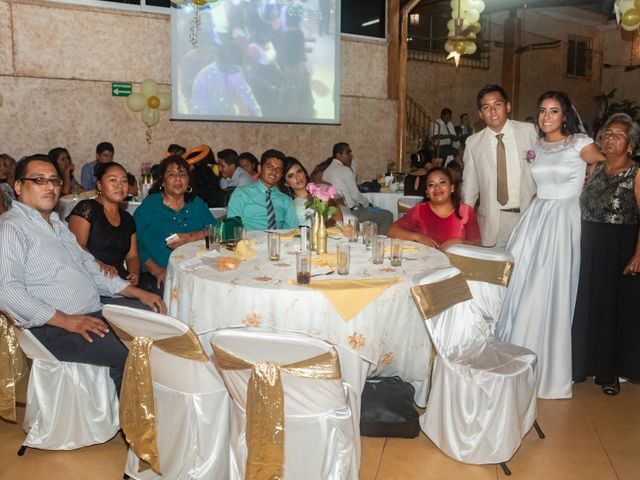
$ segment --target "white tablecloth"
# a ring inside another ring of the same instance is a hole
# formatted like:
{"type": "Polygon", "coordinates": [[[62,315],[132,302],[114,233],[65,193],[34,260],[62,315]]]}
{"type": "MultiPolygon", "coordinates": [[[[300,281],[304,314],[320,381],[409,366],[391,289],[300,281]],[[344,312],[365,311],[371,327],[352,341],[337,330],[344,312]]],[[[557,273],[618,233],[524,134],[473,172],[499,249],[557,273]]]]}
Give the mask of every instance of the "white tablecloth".
{"type": "MultiPolygon", "coordinates": [[[[295,251],[299,245],[299,239],[282,242],[281,261],[271,262],[266,257],[266,235],[262,232],[248,232],[249,239],[254,240],[257,256],[241,263],[237,270],[220,272],[195,260],[205,253],[204,242],[194,242],[180,247],[170,256],[165,293],[165,300],[170,315],[188,324],[199,336],[222,327],[267,325],[279,329],[301,332],[322,339],[351,351],[371,364],[370,374],[399,375],[406,381],[424,381],[429,378],[432,347],[423,321],[410,295],[414,277],[426,271],[449,264],[447,257],[437,250],[415,244],[419,251],[405,251],[406,259],[401,267],[391,267],[387,258],[383,265],[372,265],[369,253],[361,243],[351,243],[351,275],[343,277],[336,274],[312,278],[312,282],[328,279],[401,277],[401,281],[391,286],[348,322],[344,320],[322,293],[311,288],[288,284],[288,279],[295,279],[295,251]]],[[[312,274],[329,271],[331,268],[313,266],[312,274]]],[[[335,251],[336,240],[330,239],[329,251],[335,251]]]]}
{"type": "Polygon", "coordinates": [[[372,205],[392,212],[394,221],[398,219],[398,211],[397,202],[404,194],[401,192],[368,192],[363,194],[372,205]]]}

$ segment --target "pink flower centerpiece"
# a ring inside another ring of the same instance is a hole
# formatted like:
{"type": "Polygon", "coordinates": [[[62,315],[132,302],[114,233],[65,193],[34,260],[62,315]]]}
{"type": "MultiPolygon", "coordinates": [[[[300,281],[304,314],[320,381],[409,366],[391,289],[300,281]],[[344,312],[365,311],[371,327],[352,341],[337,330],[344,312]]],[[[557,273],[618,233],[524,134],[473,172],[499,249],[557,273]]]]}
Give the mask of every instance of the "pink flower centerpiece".
{"type": "Polygon", "coordinates": [[[336,208],[328,205],[328,201],[336,197],[337,193],[336,189],[334,187],[327,184],[320,185],[313,183],[308,183],[306,188],[311,197],[304,206],[313,210],[321,215],[326,221],[335,213],[336,208]]]}

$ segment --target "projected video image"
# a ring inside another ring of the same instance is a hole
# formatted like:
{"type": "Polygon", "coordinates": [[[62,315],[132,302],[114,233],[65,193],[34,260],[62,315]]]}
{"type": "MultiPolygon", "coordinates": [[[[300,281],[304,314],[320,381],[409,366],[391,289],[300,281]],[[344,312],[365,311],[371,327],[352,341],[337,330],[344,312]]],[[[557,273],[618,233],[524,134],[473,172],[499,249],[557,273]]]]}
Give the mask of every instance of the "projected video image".
{"type": "Polygon", "coordinates": [[[339,24],[340,0],[218,0],[195,8],[192,2],[183,2],[172,9],[172,56],[174,108],[173,118],[180,119],[302,123],[339,123],[339,24]]]}

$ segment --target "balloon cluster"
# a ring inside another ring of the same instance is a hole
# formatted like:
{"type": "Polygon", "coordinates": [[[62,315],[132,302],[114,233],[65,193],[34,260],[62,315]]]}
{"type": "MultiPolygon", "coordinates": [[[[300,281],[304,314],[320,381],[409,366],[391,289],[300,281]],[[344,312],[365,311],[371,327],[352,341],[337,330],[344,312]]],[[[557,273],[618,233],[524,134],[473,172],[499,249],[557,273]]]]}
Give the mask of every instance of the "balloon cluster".
{"type": "Polygon", "coordinates": [[[451,0],[450,4],[452,9],[452,19],[447,23],[448,31],[448,36],[454,38],[445,43],[444,48],[450,54],[448,58],[452,57],[456,59],[456,66],[459,61],[459,56],[464,54],[471,55],[475,53],[477,49],[475,42],[477,35],[480,31],[481,27],[479,23],[480,14],[485,8],[485,3],[481,0],[451,0]]]}
{"type": "Polygon", "coordinates": [[[636,31],[640,26],[640,0],[616,0],[614,7],[617,19],[623,29],[627,31],[636,31]]]}
{"type": "Polygon", "coordinates": [[[192,6],[194,9],[194,16],[191,23],[190,33],[189,37],[193,47],[196,48],[198,44],[198,38],[202,20],[201,21],[201,16],[200,9],[208,4],[217,2],[217,0],[171,0],[171,3],[182,6],[192,6]]]}
{"type": "Polygon", "coordinates": [[[168,110],[171,106],[171,93],[161,92],[160,93],[157,82],[151,79],[146,79],[141,83],[141,93],[133,93],[127,97],[127,106],[132,110],[136,112],[141,111],[141,117],[147,128],[145,134],[149,144],[151,140],[151,127],[157,124],[160,119],[160,111],[168,110]]]}

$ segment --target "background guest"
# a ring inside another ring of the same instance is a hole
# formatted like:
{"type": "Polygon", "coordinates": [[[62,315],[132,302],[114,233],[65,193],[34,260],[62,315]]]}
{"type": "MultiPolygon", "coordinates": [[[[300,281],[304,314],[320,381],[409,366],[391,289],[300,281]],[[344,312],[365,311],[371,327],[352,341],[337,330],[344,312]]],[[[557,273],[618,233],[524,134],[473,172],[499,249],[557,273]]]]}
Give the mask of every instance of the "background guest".
{"type": "Polygon", "coordinates": [[[81,171],[81,186],[86,190],[94,190],[96,179],[94,173],[95,166],[99,163],[107,163],[113,161],[114,155],[114,148],[112,144],[108,142],[100,142],[96,148],[96,158],[95,160],[84,165],[81,171]]]}
{"type": "Polygon", "coordinates": [[[74,166],[69,153],[67,149],[62,147],[56,147],[48,152],[49,159],[55,164],[63,179],[63,184],[61,192],[61,195],[68,195],[72,193],[79,193],[85,190],[76,180],[73,174],[74,166]]]}
{"type": "Polygon", "coordinates": [[[159,172],[160,178],[151,186],[150,193],[136,210],[134,214],[138,236],[138,242],[143,271],[140,284],[143,288],[157,291],[161,291],[166,275],[166,268],[172,250],[186,243],[204,239],[203,229],[205,225],[217,223],[204,201],[195,195],[189,183],[189,166],[186,160],[181,157],[173,155],[166,158],[160,163],[159,172]],[[175,233],[175,239],[165,240],[175,233]]]}
{"type": "Polygon", "coordinates": [[[101,272],[110,277],[119,276],[134,285],[138,284],[140,273],[140,259],[138,253],[135,223],[133,217],[118,205],[127,197],[129,187],[127,173],[122,166],[114,162],[98,164],[95,169],[97,181],[96,186],[98,195],[96,199],[83,200],[76,205],[67,219],[70,229],[75,236],[79,244],[93,255],[100,266],[101,272]]]}
{"type": "Polygon", "coordinates": [[[202,145],[191,149],[183,155],[189,165],[190,177],[190,183],[194,193],[206,203],[208,207],[224,207],[228,202],[229,195],[220,187],[220,178],[214,173],[213,168],[215,164],[215,157],[210,147],[206,145],[202,145]]]}
{"type": "Polygon", "coordinates": [[[15,200],[15,194],[13,188],[16,161],[13,158],[6,154],[0,154],[0,213],[2,213],[10,208],[12,201],[15,200]]]}
{"type": "Polygon", "coordinates": [[[225,149],[218,152],[217,155],[218,164],[221,178],[220,183],[222,189],[227,190],[242,186],[249,185],[254,181],[251,175],[242,168],[239,168],[239,158],[237,152],[231,149],[225,149]]]}
{"type": "Polygon", "coordinates": [[[587,376],[594,376],[596,384],[602,385],[604,394],[615,395],[620,389],[618,375],[640,382],[640,356],[638,348],[640,337],[640,324],[638,320],[637,299],[640,295],[640,280],[634,276],[640,272],[640,238],[639,233],[640,213],[640,166],[630,158],[638,145],[640,128],[627,114],[619,113],[609,117],[600,131],[597,139],[606,160],[596,165],[585,186],[580,199],[582,215],[580,279],[572,328],[572,353],[573,381],[584,381],[587,376]]]}
{"type": "MultiPolygon", "coordinates": [[[[310,199],[310,195],[306,188],[311,179],[304,167],[295,157],[286,157],[284,167],[284,172],[280,187],[281,190],[292,198],[300,226],[301,225],[311,226],[313,219],[313,211],[305,207],[306,203],[310,199]]],[[[335,199],[330,199],[329,204],[337,208],[330,220],[330,224],[343,221],[343,216],[338,204],[335,199]]]]}
{"type": "Polygon", "coordinates": [[[441,167],[435,167],[430,170],[426,177],[426,201],[415,206],[405,215],[392,224],[388,232],[389,237],[413,241],[424,244],[430,247],[444,249],[453,244],[462,243],[480,245],[480,232],[477,220],[473,208],[466,204],[460,202],[459,191],[453,183],[449,172],[441,167]]]}
{"type": "Polygon", "coordinates": [[[242,152],[238,157],[238,161],[241,168],[251,175],[254,181],[258,180],[260,176],[258,168],[259,168],[259,163],[257,158],[250,152],[242,152]]]}
{"type": "Polygon", "coordinates": [[[405,176],[404,185],[404,194],[411,196],[424,196],[426,191],[426,178],[428,172],[433,166],[433,151],[429,149],[423,149],[411,155],[410,159],[411,171],[405,176]]]}

